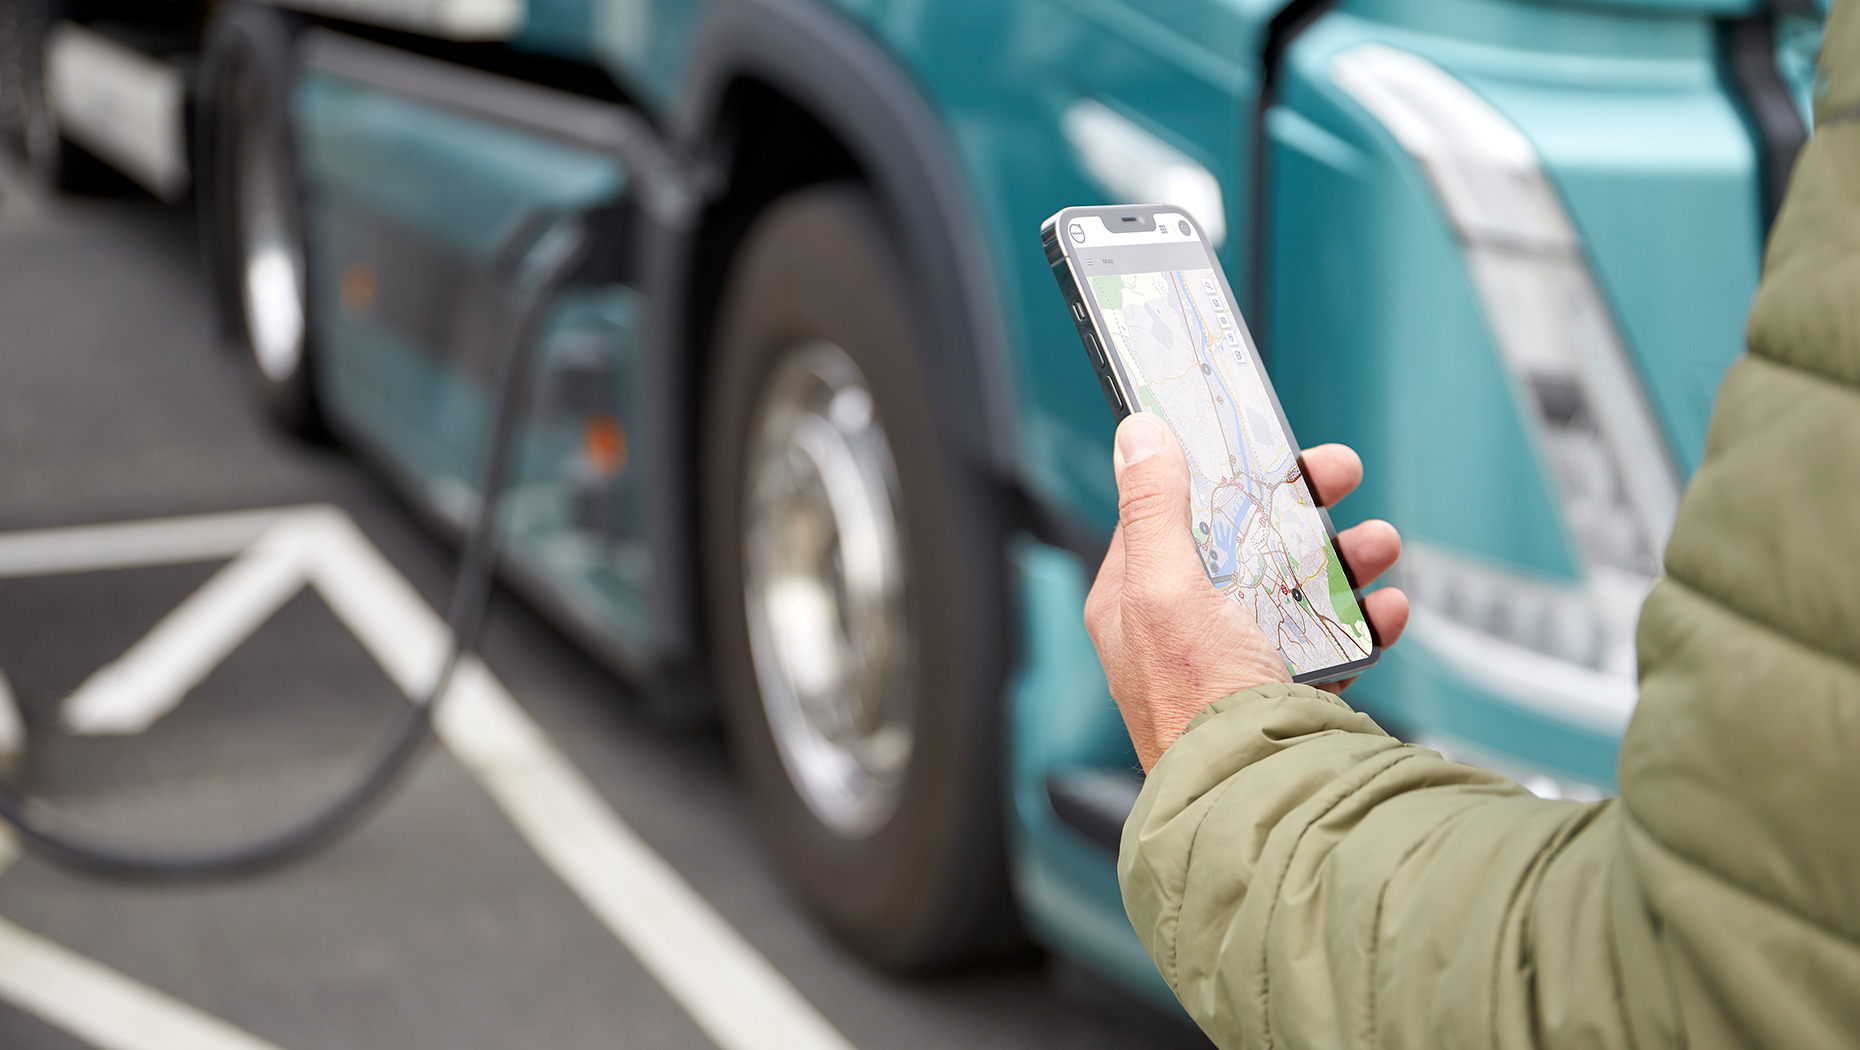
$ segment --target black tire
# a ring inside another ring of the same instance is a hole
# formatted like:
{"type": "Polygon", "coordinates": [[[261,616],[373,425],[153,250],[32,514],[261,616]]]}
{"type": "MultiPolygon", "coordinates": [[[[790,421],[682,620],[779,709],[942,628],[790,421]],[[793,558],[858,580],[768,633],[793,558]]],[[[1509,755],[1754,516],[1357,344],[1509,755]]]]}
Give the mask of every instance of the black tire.
{"type": "Polygon", "coordinates": [[[918,312],[920,307],[872,198],[856,185],[832,184],[801,190],[773,204],[752,225],[736,254],[721,302],[704,415],[701,511],[709,637],[735,760],[768,845],[791,884],[832,931],[866,958],[895,971],[921,973],[1022,944],[1008,888],[1002,836],[1002,690],[1006,657],[1002,535],[987,487],[956,451],[936,412],[925,377],[935,361],[918,312]],[[903,599],[915,648],[912,745],[890,815],[866,834],[835,831],[806,800],[784,763],[758,681],[745,590],[747,497],[752,443],[769,383],[787,358],[818,339],[840,347],[862,374],[893,460],[909,571],[903,599]]]}
{"type": "Polygon", "coordinates": [[[197,205],[206,260],[226,343],[239,352],[262,407],[279,427],[303,438],[320,439],[326,435],[315,386],[316,340],[310,294],[311,271],[304,194],[289,101],[296,74],[292,45],[299,21],[266,5],[228,2],[217,10],[207,29],[198,104],[197,205]]]}

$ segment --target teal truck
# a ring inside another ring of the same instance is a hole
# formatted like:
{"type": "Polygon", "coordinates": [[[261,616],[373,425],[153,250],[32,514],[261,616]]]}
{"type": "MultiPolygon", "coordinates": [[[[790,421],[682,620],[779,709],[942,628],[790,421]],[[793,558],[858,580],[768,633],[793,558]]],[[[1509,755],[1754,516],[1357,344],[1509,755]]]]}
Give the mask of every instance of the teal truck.
{"type": "Polygon", "coordinates": [[[1108,412],[1041,252],[1040,222],[1067,204],[1163,201],[1193,213],[1217,244],[1297,433],[1358,448],[1368,476],[1343,518],[1387,517],[1408,539],[1399,577],[1415,604],[1408,635],[1350,695],[1399,734],[1514,774],[1543,795],[1610,792],[1618,738],[1635,702],[1633,628],[1683,482],[1697,464],[1716,383],[1738,351],[1767,226],[1805,133],[1821,13],[1814,3],[1702,0],[283,0],[277,4],[12,0],[0,30],[0,120],[44,177],[72,182],[103,161],[171,200],[193,197],[227,336],[281,425],[336,434],[444,525],[468,520],[490,408],[505,383],[525,383],[517,477],[503,499],[507,578],[669,720],[721,718],[773,860],[826,927],[879,965],[918,972],[1032,941],[1148,996],[1169,996],[1124,919],[1114,874],[1115,840],[1140,776],[1080,618],[1083,599],[1116,517],[1108,412]],[[524,369],[503,369],[499,347],[540,258],[572,224],[588,254],[551,300],[524,369]]]}

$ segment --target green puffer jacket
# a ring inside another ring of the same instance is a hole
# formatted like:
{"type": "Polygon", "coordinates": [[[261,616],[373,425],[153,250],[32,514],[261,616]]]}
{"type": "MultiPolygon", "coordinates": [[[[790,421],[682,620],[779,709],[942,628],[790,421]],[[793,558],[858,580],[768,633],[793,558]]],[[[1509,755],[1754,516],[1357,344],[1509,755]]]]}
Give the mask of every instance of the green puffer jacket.
{"type": "Polygon", "coordinates": [[[1332,695],[1304,686],[1274,686],[1229,695],[1204,711],[1158,761],[1124,830],[1119,872],[1129,917],[1190,1014],[1224,1047],[1860,1047],[1860,0],[1836,4],[1828,30],[1817,132],[1801,158],[1770,244],[1743,357],[1724,380],[1703,463],[1685,496],[1666,555],[1667,575],[1645,604],[1639,628],[1641,699],[1619,756],[1620,799],[1591,804],[1540,800],[1507,779],[1394,740],[1332,695]]]}

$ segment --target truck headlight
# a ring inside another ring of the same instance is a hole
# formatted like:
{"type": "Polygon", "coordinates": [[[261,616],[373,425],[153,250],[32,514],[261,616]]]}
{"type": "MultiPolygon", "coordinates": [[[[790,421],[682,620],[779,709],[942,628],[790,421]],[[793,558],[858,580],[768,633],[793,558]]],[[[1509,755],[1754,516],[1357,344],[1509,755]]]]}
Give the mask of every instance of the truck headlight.
{"type": "MultiPolygon", "coordinates": [[[[1576,677],[1551,675],[1562,693],[1599,684],[1586,679],[1597,674],[1611,680],[1611,696],[1628,687],[1626,709],[1632,708],[1633,634],[1639,602],[1655,577],[1681,492],[1678,475],[1641,383],[1559,198],[1545,178],[1533,146],[1514,125],[1466,85],[1419,56],[1382,45],[1365,43],[1336,55],[1329,69],[1334,83],[1379,121],[1423,169],[1458,237],[1472,283],[1559,504],[1563,524],[1586,576],[1580,586],[1564,588],[1439,550],[1411,555],[1401,579],[1412,589],[1421,641],[1493,686],[1543,678],[1546,669],[1514,657],[1548,658],[1576,677]],[[1479,635],[1502,641],[1506,648],[1477,654],[1479,635]]],[[[1573,713],[1592,707],[1570,693],[1567,706],[1573,713]]]]}
{"type": "Polygon", "coordinates": [[[1570,722],[1613,733],[1624,730],[1637,700],[1634,630],[1651,579],[1606,571],[1593,574],[1577,585],[1535,578],[1421,541],[1407,542],[1393,578],[1408,592],[1413,610],[1407,636],[1457,674],[1521,706],[1570,722]]]}

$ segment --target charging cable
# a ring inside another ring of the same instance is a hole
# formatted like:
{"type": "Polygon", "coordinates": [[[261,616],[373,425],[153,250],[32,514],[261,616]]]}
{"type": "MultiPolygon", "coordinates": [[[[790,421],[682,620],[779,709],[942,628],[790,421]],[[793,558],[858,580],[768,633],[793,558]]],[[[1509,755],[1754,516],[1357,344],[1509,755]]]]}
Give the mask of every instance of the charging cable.
{"type": "Polygon", "coordinates": [[[525,231],[542,230],[526,246],[515,268],[516,307],[497,387],[494,421],[484,448],[477,513],[468,531],[454,580],[447,619],[450,641],[445,660],[429,688],[401,715],[370,762],[353,781],[319,807],[283,827],[239,841],[190,851],[124,846],[70,833],[48,818],[42,805],[0,790],[0,818],[13,826],[29,849],[63,866],[102,876],[139,880],[179,880],[223,877],[284,865],[328,844],[387,795],[431,737],[433,708],[442,701],[461,658],[476,649],[495,575],[497,516],[513,452],[513,438],[527,398],[530,353],[540,334],[546,308],[587,254],[587,236],[580,221],[566,218],[549,224],[523,223],[525,231]]]}

